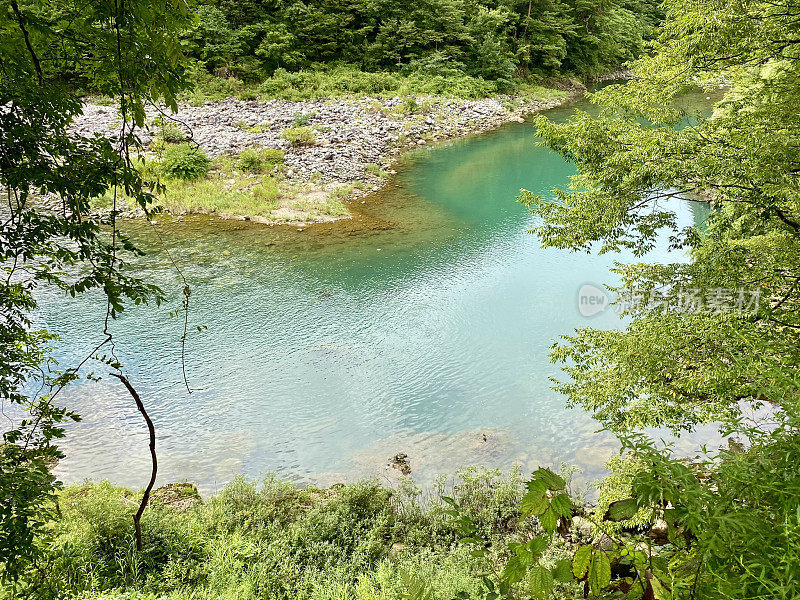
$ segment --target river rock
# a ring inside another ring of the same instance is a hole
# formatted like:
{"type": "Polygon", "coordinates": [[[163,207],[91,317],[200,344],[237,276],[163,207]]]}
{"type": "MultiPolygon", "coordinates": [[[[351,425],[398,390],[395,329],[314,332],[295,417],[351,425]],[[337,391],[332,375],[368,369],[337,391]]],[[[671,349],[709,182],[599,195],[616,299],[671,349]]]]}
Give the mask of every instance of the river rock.
{"type": "MultiPolygon", "coordinates": [[[[426,146],[429,139],[446,139],[495,128],[503,123],[521,119],[524,114],[554,107],[564,102],[566,98],[541,101],[524,101],[515,105],[509,96],[472,100],[424,96],[415,98],[418,106],[426,108],[424,114],[402,112],[403,101],[399,98],[319,99],[300,102],[274,99],[263,101],[228,99],[197,106],[182,104],[176,114],[171,114],[162,107],[147,109],[147,126],[139,132],[146,149],[154,139],[159,129],[154,125],[156,117],[168,118],[212,158],[223,154],[236,155],[247,148],[270,148],[284,150],[284,175],[290,183],[303,184],[313,182],[317,185],[365,183],[370,186],[352,191],[351,198],[364,194],[375,184],[383,185],[385,179],[374,174],[374,165],[390,166],[393,158],[407,146],[426,146]],[[284,130],[294,127],[299,118],[315,131],[316,144],[295,148],[282,137],[284,130]]],[[[87,136],[98,134],[110,137],[116,136],[120,121],[116,108],[87,103],[72,125],[72,131],[87,136]]]]}
{"type": "Polygon", "coordinates": [[[595,527],[593,523],[584,517],[576,516],[572,520],[572,525],[574,530],[581,538],[590,539],[594,536],[595,527]]]}
{"type": "Polygon", "coordinates": [[[389,459],[389,463],[392,468],[399,470],[402,475],[410,475],[411,471],[411,468],[409,463],[407,454],[403,453],[398,453],[389,459]]]}
{"type": "Polygon", "coordinates": [[[183,511],[203,502],[196,486],[191,483],[172,483],[153,490],[150,495],[150,503],[164,506],[168,506],[179,511],[183,511]]]}

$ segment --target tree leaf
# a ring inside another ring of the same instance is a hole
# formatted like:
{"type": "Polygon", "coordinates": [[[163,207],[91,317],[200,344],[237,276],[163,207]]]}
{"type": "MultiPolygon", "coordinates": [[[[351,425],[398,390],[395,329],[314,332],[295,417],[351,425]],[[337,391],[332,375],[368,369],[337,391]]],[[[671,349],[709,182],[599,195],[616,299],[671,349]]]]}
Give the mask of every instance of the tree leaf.
{"type": "Polygon", "coordinates": [[[537,565],[531,570],[529,592],[536,598],[540,600],[544,600],[549,597],[552,592],[553,586],[553,576],[549,569],[541,565],[537,565]]]}
{"type": "Polygon", "coordinates": [[[611,502],[602,519],[606,521],[619,522],[633,518],[638,510],[638,506],[636,500],[632,498],[611,502]]]}
{"type": "Polygon", "coordinates": [[[543,513],[548,508],[549,504],[547,500],[545,491],[532,491],[527,492],[523,497],[521,503],[521,509],[523,518],[533,515],[537,516],[543,513]]]}
{"type": "Polygon", "coordinates": [[[555,496],[550,503],[552,509],[559,515],[567,518],[571,517],[572,513],[573,503],[570,497],[566,493],[562,493],[555,496]]]}
{"type": "Polygon", "coordinates": [[[655,600],[672,600],[673,596],[662,584],[656,577],[651,577],[650,582],[655,600]]]}
{"type": "Polygon", "coordinates": [[[524,578],[526,571],[526,567],[523,560],[518,556],[513,556],[507,562],[502,574],[502,578],[510,584],[516,584],[524,578]]]}
{"type": "Polygon", "coordinates": [[[558,517],[552,508],[547,507],[549,508],[540,515],[539,516],[539,520],[542,527],[548,532],[553,532],[557,528],[558,522],[558,517]]]}
{"type": "Polygon", "coordinates": [[[609,558],[603,550],[595,549],[592,554],[591,565],[589,571],[589,584],[593,594],[599,595],[601,591],[609,585],[611,578],[611,570],[609,558]]]}
{"type": "Polygon", "coordinates": [[[588,545],[585,545],[578,548],[573,558],[572,565],[572,571],[575,577],[579,579],[583,578],[587,573],[590,564],[592,553],[592,547],[588,545]]]}
{"type": "Polygon", "coordinates": [[[565,584],[573,580],[572,565],[568,559],[563,559],[558,561],[552,572],[554,579],[565,584]]]}
{"type": "Polygon", "coordinates": [[[532,479],[540,481],[546,485],[548,489],[555,490],[562,490],[566,487],[566,483],[563,478],[554,473],[550,469],[544,468],[539,468],[533,475],[532,479]]]}
{"type": "Polygon", "coordinates": [[[540,554],[546,550],[548,546],[548,538],[545,536],[539,536],[531,540],[528,544],[528,549],[531,553],[536,554],[540,554]]]}

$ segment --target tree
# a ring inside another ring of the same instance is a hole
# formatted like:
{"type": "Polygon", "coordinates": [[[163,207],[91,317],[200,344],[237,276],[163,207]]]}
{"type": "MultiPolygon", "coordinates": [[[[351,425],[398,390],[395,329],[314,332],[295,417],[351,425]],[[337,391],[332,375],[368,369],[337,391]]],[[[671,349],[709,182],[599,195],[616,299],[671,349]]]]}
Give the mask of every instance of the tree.
{"type": "Polygon", "coordinates": [[[559,70],[567,54],[567,38],[574,34],[576,27],[569,13],[567,5],[560,0],[530,0],[527,4],[528,14],[523,17],[521,39],[518,52],[522,63],[528,68],[535,72],[542,73],[551,73],[559,70]]]}
{"type": "Polygon", "coordinates": [[[480,5],[467,23],[467,30],[473,41],[470,51],[471,74],[485,79],[496,80],[507,85],[511,83],[515,69],[514,54],[510,49],[508,31],[512,18],[511,13],[503,9],[489,9],[480,5]]]}
{"type": "MultiPolygon", "coordinates": [[[[59,391],[77,377],[82,363],[60,371],[47,355],[52,335],[33,327],[30,314],[36,309],[35,290],[42,285],[57,286],[73,296],[95,288],[107,295],[108,307],[102,340],[87,360],[113,342],[107,325],[129,302],[138,303],[161,300],[161,290],[133,276],[124,259],[137,251],[116,227],[116,199],[122,192],[147,210],[154,198],[133,164],[140,146],[136,131],[144,125],[146,103],[163,102],[176,111],[176,95],[185,85],[176,31],[188,24],[189,7],[184,0],[94,0],[87,2],[40,0],[2,0],[0,11],[0,182],[5,194],[0,236],[0,260],[6,275],[0,283],[0,400],[20,407],[19,416],[5,431],[0,452],[0,548],[5,561],[0,567],[0,579],[17,580],[27,569],[37,569],[44,549],[43,533],[57,483],[49,474],[48,465],[61,456],[54,443],[63,433],[63,421],[79,417],[58,404],[59,391]],[[80,136],[69,130],[71,120],[83,110],[80,95],[82,88],[117,98],[121,118],[118,132],[110,138],[80,136]],[[90,215],[91,200],[108,192],[116,198],[110,214],[103,218],[90,215]]],[[[112,358],[108,365],[120,368],[112,358]]]]}
{"type": "Polygon", "coordinates": [[[606,89],[592,97],[604,110],[597,120],[583,113],[563,127],[540,119],[538,125],[549,146],[574,159],[580,169],[570,192],[557,191],[555,202],[528,197],[535,212],[545,219],[535,230],[546,245],[576,250],[629,248],[639,255],[651,248],[660,228],[672,229],[672,247],[691,251],[690,264],[619,266],[625,288],[639,290],[649,298],[696,289],[704,299],[719,290],[745,290],[761,298],[756,311],[728,311],[716,305],[695,314],[666,309],[664,303],[646,302],[630,308],[636,319],[625,332],[582,331],[556,350],[556,360],[577,361],[567,369],[573,380],[560,388],[573,400],[600,414],[606,423],[618,429],[627,425],[665,425],[678,429],[738,412],[738,402],[755,400],[786,408],[798,400],[796,391],[763,375],[797,363],[800,301],[797,288],[800,227],[798,152],[800,112],[793,98],[798,91],[798,44],[791,31],[788,2],[776,7],[758,2],[687,5],[676,0],[667,5],[670,18],[654,57],[635,63],[638,79],[625,86],[606,89]],[[695,81],[715,86],[725,78],[732,87],[710,116],[688,114],[674,102],[695,81]],[[710,199],[714,208],[705,227],[678,231],[670,198],[710,199]]]}
{"type": "Polygon", "coordinates": [[[562,364],[568,379],[556,383],[572,404],[582,405],[607,427],[619,433],[625,451],[641,465],[628,484],[630,514],[623,510],[620,521],[645,508],[667,521],[672,548],[660,552],[661,565],[639,563],[634,546],[618,545],[616,557],[630,565],[641,586],[634,597],[797,598],[797,575],[800,571],[800,477],[795,466],[800,456],[800,388],[795,368],[800,358],[800,126],[800,45],[796,2],[749,0],[700,1],[670,0],[665,5],[667,20],[651,55],[632,65],[636,80],[592,95],[603,112],[596,118],[583,113],[561,126],[540,117],[537,123],[547,145],[574,161],[579,169],[569,190],[558,190],[550,201],[525,193],[522,197],[542,220],[533,228],[545,245],[579,251],[628,249],[643,256],[667,230],[672,249],[689,251],[690,263],[618,265],[620,298],[633,320],[624,331],[579,330],[554,346],[553,359],[562,364]],[[704,454],[690,465],[640,433],[643,427],[664,426],[679,432],[713,420],[743,444],[730,451],[704,454]],[[681,109],[680,94],[695,86],[715,89],[723,82],[728,92],[709,115],[681,109]],[[674,206],[677,201],[710,202],[712,211],[704,225],[678,229],[674,206]],[[767,417],[750,417],[750,408],[762,411],[767,417]]]}

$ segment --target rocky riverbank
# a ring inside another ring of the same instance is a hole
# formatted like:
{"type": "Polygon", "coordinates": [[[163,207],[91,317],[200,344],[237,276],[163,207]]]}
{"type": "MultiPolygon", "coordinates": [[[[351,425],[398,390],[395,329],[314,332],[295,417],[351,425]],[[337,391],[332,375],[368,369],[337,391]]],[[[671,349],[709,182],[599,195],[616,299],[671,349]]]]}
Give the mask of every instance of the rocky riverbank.
{"type": "MultiPolygon", "coordinates": [[[[475,100],[428,97],[334,99],[294,102],[285,100],[247,101],[233,99],[196,106],[181,106],[178,114],[168,115],[172,123],[211,158],[221,160],[238,155],[245,150],[267,148],[285,152],[278,179],[290,193],[283,194],[286,199],[253,219],[268,222],[286,222],[295,224],[331,220],[347,215],[339,208],[326,215],[324,210],[303,210],[317,202],[322,204],[335,197],[339,200],[351,200],[379,189],[392,171],[393,159],[406,150],[495,128],[509,121],[521,121],[526,114],[553,108],[583,92],[583,88],[575,87],[566,91],[551,90],[544,98],[506,96],[475,100]],[[299,132],[304,136],[301,141],[290,139],[299,132]]],[[[83,115],[74,122],[75,131],[83,135],[112,134],[120,121],[115,107],[86,104],[83,115]]],[[[219,178],[227,186],[241,187],[245,194],[249,182],[227,173],[219,178]]],[[[157,138],[158,128],[154,125],[141,133],[146,149],[157,138]]],[[[155,123],[161,114],[153,108],[148,114],[148,122],[155,123]]],[[[222,217],[247,218],[252,216],[229,212],[222,217]]],[[[200,207],[187,212],[217,212],[200,207]]]]}

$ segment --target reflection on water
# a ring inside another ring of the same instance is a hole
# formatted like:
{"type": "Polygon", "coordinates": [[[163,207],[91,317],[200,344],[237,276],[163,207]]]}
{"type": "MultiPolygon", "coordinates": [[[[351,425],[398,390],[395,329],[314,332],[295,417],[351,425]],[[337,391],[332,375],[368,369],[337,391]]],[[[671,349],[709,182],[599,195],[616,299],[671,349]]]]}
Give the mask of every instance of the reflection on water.
{"type": "MultiPolygon", "coordinates": [[[[386,460],[398,451],[408,453],[413,475],[424,481],[472,462],[504,468],[576,461],[590,478],[598,474],[615,446],[584,412],[566,409],[547,378],[559,372],[548,362],[548,347],[556,337],[580,326],[619,327],[618,318],[609,312],[586,320],[577,312],[576,292],[584,282],[611,282],[609,269],[620,256],[592,256],[542,249],[527,232],[532,218],[514,199],[521,187],[547,196],[553,186],[566,186],[573,167],[538,145],[530,124],[515,124],[480,137],[459,141],[413,157],[385,191],[359,204],[353,220],[305,228],[283,228],[191,217],[181,224],[163,216],[155,230],[139,222],[128,225],[131,235],[151,253],[139,263],[147,277],[173,294],[169,306],[131,308],[113,326],[116,352],[148,406],[158,429],[159,483],[191,479],[210,492],[241,471],[253,477],[271,470],[299,482],[333,483],[370,475],[396,477],[386,460]],[[179,264],[192,289],[191,332],[187,344],[187,372],[194,394],[186,394],[180,371],[181,320],[167,316],[179,306],[181,285],[170,260],[179,264]]],[[[125,391],[114,379],[71,386],[61,397],[85,417],[69,430],[59,474],[67,481],[107,477],[124,485],[141,486],[149,467],[145,427],[125,391]]],[[[62,364],[74,364],[101,338],[103,303],[98,296],[76,302],[51,292],[41,299],[41,319],[64,338],[58,353],[62,364]]],[[[677,204],[682,226],[696,221],[690,206],[677,204]]],[[[666,251],[657,249],[647,260],[667,260],[666,251]]],[[[552,111],[558,119],[569,111],[552,111]]]]}

